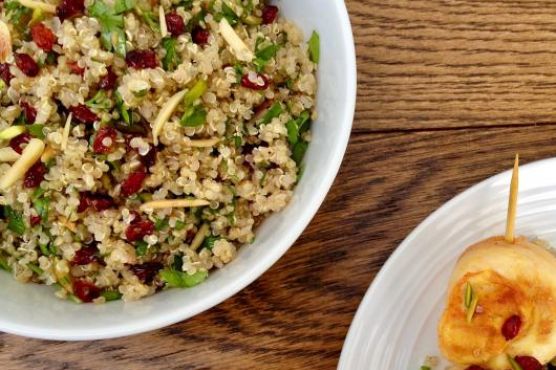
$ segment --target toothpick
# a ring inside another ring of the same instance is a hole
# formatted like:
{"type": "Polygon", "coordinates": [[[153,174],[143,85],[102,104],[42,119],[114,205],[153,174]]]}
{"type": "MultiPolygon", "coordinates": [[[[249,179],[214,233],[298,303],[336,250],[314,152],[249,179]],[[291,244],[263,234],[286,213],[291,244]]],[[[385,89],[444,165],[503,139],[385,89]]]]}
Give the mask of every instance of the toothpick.
{"type": "Polygon", "coordinates": [[[506,241],[513,243],[514,241],[515,224],[516,218],[517,202],[519,183],[519,154],[516,154],[512,176],[510,188],[510,193],[508,205],[507,219],[505,237],[506,241]]]}

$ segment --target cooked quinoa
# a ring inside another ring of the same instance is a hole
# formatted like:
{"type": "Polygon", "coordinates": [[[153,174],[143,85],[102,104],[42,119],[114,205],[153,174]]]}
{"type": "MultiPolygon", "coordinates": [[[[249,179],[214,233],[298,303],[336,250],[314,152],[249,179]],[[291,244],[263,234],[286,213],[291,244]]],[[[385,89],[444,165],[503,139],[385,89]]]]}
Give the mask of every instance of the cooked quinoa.
{"type": "Polygon", "coordinates": [[[314,33],[307,45],[299,28],[280,17],[278,7],[256,0],[68,0],[41,2],[34,0],[5,0],[0,6],[0,263],[18,282],[54,285],[57,297],[76,301],[101,303],[115,299],[136,300],[166,288],[195,286],[205,280],[211,270],[223,267],[235,259],[239,247],[254,241],[256,227],[269,215],[286,207],[301,173],[301,162],[310,140],[310,123],[315,117],[316,69],[319,57],[318,34],[314,33]]]}

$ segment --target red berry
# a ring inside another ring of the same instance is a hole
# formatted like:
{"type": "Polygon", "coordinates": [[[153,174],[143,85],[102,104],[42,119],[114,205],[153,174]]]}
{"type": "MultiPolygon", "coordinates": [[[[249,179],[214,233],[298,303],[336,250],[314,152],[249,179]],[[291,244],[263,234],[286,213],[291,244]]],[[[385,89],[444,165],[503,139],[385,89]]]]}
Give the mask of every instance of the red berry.
{"type": "Polygon", "coordinates": [[[109,66],[107,69],[107,74],[101,78],[100,82],[99,83],[99,89],[106,90],[112,90],[115,88],[117,80],[117,76],[112,70],[109,66]]]}
{"type": "Polygon", "coordinates": [[[53,47],[57,40],[57,39],[53,31],[42,23],[37,23],[31,27],[31,35],[33,40],[37,45],[40,48],[47,52],[51,51],[53,47]]]}
{"type": "Polygon", "coordinates": [[[10,65],[7,63],[0,63],[0,79],[2,79],[8,86],[10,82],[10,81],[13,77],[10,71],[10,65]]]}
{"type": "Polygon", "coordinates": [[[99,119],[95,113],[91,111],[88,107],[82,104],[76,106],[70,107],[70,110],[73,114],[73,118],[74,118],[84,123],[92,124],[93,123],[99,119]]]}
{"type": "Polygon", "coordinates": [[[30,225],[32,226],[36,226],[36,225],[40,224],[41,220],[41,216],[35,215],[31,215],[30,218],[30,225]]]}
{"type": "Polygon", "coordinates": [[[538,360],[533,357],[529,356],[517,356],[513,359],[521,366],[522,370],[542,370],[542,365],[538,360]]]}
{"type": "Polygon", "coordinates": [[[262,23],[265,24],[269,24],[273,23],[276,19],[278,15],[279,10],[278,7],[271,5],[265,5],[262,11],[262,23]]]}
{"type": "Polygon", "coordinates": [[[84,0],[62,0],[60,4],[57,6],[56,11],[57,16],[63,21],[63,20],[67,19],[84,12],[85,7],[84,4],[84,0]]]}
{"type": "Polygon", "coordinates": [[[518,334],[520,330],[522,322],[520,316],[516,315],[512,315],[514,316],[509,317],[504,323],[501,329],[502,333],[506,340],[510,340],[515,338],[518,334]]]}
{"type": "Polygon", "coordinates": [[[250,74],[246,74],[242,77],[241,81],[241,85],[244,87],[254,90],[263,90],[267,89],[270,83],[268,78],[264,75],[260,74],[256,74],[252,76],[256,76],[256,81],[252,81],[250,78],[250,74]]]}
{"type": "Polygon", "coordinates": [[[199,26],[196,26],[192,31],[191,36],[192,34],[192,39],[195,44],[202,45],[207,45],[210,34],[209,31],[206,30],[199,26]]]}
{"type": "Polygon", "coordinates": [[[178,13],[174,11],[169,13],[165,15],[168,32],[173,36],[176,37],[184,33],[185,29],[185,24],[183,19],[178,13]]]}
{"type": "Polygon", "coordinates": [[[93,143],[93,151],[98,154],[107,154],[113,152],[116,144],[117,132],[114,128],[110,127],[104,127],[99,130],[93,143]]]}
{"type": "Polygon", "coordinates": [[[18,68],[26,75],[30,77],[36,77],[39,73],[39,67],[32,57],[27,54],[21,53],[15,53],[15,61],[18,68]]]}
{"type": "Polygon", "coordinates": [[[27,144],[30,141],[31,137],[29,134],[25,133],[17,136],[11,139],[9,144],[11,148],[15,151],[20,154],[22,153],[24,148],[27,144]]]}
{"type": "Polygon", "coordinates": [[[85,68],[79,66],[77,62],[69,62],[69,61],[66,63],[72,73],[82,76],[84,75],[85,69],[85,68]]]}
{"type": "Polygon", "coordinates": [[[75,253],[73,260],[70,262],[74,265],[86,265],[99,260],[99,257],[95,254],[97,254],[97,248],[93,246],[83,247],[75,253]]]}
{"type": "Polygon", "coordinates": [[[80,203],[77,209],[78,212],[81,213],[85,211],[91,206],[95,211],[100,212],[110,208],[114,206],[115,204],[114,200],[110,196],[102,194],[95,194],[87,192],[82,192],[84,193],[80,193],[80,203]]]}
{"type": "Polygon", "coordinates": [[[126,197],[130,196],[136,193],[141,189],[143,181],[147,177],[147,173],[144,168],[141,169],[130,174],[128,178],[122,183],[121,188],[121,194],[126,197]]]}
{"type": "Polygon", "coordinates": [[[142,282],[146,284],[150,284],[158,273],[163,267],[162,263],[154,262],[148,262],[138,265],[128,265],[128,267],[138,278],[142,282]]]}
{"type": "Polygon", "coordinates": [[[91,302],[95,299],[99,297],[102,291],[94,284],[90,282],[85,280],[80,279],[78,280],[74,280],[72,285],[73,287],[73,294],[83,302],[91,302]]]}
{"type": "Polygon", "coordinates": [[[468,367],[464,370],[485,370],[485,369],[477,365],[473,365],[468,367]]]}
{"type": "Polygon", "coordinates": [[[36,119],[37,112],[35,108],[25,101],[20,101],[20,106],[23,111],[24,116],[27,123],[30,124],[34,123],[36,119]]]}
{"type": "Polygon", "coordinates": [[[137,69],[156,68],[158,65],[157,57],[155,52],[150,50],[134,50],[127,53],[126,58],[126,62],[129,67],[137,69]]]}
{"type": "Polygon", "coordinates": [[[26,172],[23,183],[25,188],[35,188],[39,186],[44,179],[45,175],[48,171],[47,167],[40,161],[36,163],[26,172]]]}
{"type": "Polygon", "coordinates": [[[126,237],[129,242],[132,242],[140,240],[144,237],[148,235],[152,235],[154,232],[154,223],[149,220],[134,220],[128,227],[126,230],[126,237]]]}

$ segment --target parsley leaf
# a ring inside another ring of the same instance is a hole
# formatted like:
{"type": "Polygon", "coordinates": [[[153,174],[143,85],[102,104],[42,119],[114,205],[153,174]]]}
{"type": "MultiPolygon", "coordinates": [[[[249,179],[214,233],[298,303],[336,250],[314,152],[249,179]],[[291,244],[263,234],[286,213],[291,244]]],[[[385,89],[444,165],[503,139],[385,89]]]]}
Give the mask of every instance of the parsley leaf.
{"type": "Polygon", "coordinates": [[[162,41],[162,45],[166,52],[162,60],[163,67],[167,71],[174,71],[181,62],[180,57],[176,50],[177,42],[176,38],[164,38],[162,41]]]}
{"type": "Polygon", "coordinates": [[[95,0],[92,5],[90,5],[88,9],[89,15],[95,18],[99,21],[101,28],[101,43],[104,48],[109,51],[113,51],[120,56],[125,58],[126,52],[126,37],[124,29],[124,20],[123,15],[119,14],[113,9],[100,0],[95,0]]]}
{"type": "Polygon", "coordinates": [[[6,217],[8,221],[8,229],[19,235],[23,235],[26,229],[25,223],[24,223],[22,215],[8,206],[4,206],[4,212],[6,217]]]}

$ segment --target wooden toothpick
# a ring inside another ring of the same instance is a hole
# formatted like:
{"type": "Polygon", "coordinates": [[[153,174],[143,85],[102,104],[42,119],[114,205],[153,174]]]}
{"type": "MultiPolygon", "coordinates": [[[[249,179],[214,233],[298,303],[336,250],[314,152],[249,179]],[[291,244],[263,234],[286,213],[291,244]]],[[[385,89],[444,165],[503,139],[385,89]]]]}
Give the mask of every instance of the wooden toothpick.
{"type": "Polygon", "coordinates": [[[515,224],[516,218],[517,201],[519,184],[519,154],[516,154],[512,176],[511,180],[509,201],[508,206],[507,219],[505,237],[506,241],[513,243],[514,241],[515,224]]]}

